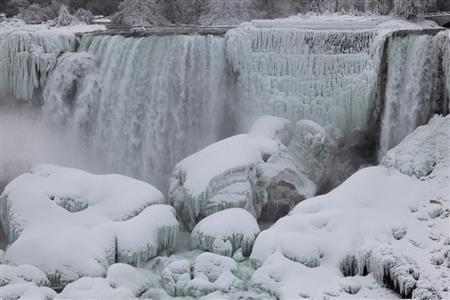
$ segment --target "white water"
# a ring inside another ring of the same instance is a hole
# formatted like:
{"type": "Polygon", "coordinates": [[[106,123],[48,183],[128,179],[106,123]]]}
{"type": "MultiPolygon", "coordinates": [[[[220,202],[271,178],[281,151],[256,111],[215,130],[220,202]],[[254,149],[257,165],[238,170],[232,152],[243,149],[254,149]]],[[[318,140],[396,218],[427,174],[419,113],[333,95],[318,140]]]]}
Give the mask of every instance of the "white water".
{"type": "Polygon", "coordinates": [[[388,69],[387,75],[386,94],[381,129],[379,156],[382,157],[390,149],[398,144],[410,133],[418,126],[425,124],[433,114],[434,105],[437,95],[439,62],[438,55],[437,41],[432,36],[426,35],[417,35],[411,34],[406,37],[394,37],[389,41],[387,57],[388,69]]]}
{"type": "Polygon", "coordinates": [[[80,141],[84,149],[96,159],[96,164],[109,172],[117,172],[146,180],[164,191],[167,187],[169,175],[174,165],[183,158],[220,138],[233,133],[234,127],[232,110],[234,99],[225,59],[225,43],[223,38],[210,36],[173,36],[137,38],[126,38],[118,36],[92,36],[82,38],[78,53],[64,55],[48,81],[44,94],[44,114],[58,126],[63,125],[69,134],[80,141]]]}

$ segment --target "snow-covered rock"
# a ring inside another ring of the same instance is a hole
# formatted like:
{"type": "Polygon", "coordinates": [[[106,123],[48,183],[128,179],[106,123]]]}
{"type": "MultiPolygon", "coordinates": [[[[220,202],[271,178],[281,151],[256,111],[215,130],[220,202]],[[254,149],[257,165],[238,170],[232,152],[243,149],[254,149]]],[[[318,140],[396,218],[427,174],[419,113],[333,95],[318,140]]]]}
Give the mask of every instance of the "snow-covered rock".
{"type": "Polygon", "coordinates": [[[319,190],[324,188],[333,172],[332,165],[333,160],[342,147],[342,132],[329,126],[324,128],[311,121],[303,120],[294,125],[286,119],[265,116],[255,122],[249,133],[234,136],[211,145],[178,163],[173,172],[169,192],[169,200],[176,209],[183,223],[191,230],[201,219],[218,211],[230,208],[242,208],[247,210],[258,219],[271,221],[283,216],[299,202],[314,195],[319,190]]]}
{"type": "Polygon", "coordinates": [[[40,270],[33,266],[29,265],[13,266],[0,264],[0,298],[6,300],[27,299],[44,299],[42,300],[52,299],[57,294],[49,288],[50,282],[44,273],[40,270]]]}
{"type": "Polygon", "coordinates": [[[0,296],[2,300],[14,300],[23,299],[44,300],[52,300],[56,295],[55,291],[47,287],[39,287],[32,283],[20,283],[16,284],[11,284],[0,288],[0,296]]]}
{"type": "MultiPolygon", "coordinates": [[[[286,158],[290,158],[286,148],[279,141],[248,134],[241,134],[215,143],[181,161],[176,166],[172,174],[169,191],[169,201],[175,208],[182,222],[191,230],[203,218],[216,212],[229,208],[244,208],[259,219],[265,206],[271,201],[280,202],[271,204],[281,211],[287,202],[288,208],[283,210],[288,211],[293,205],[315,193],[315,186],[306,175],[302,174],[290,163],[285,163],[271,166],[270,158],[277,153],[285,153],[286,158]],[[266,184],[270,186],[270,179],[277,176],[276,181],[285,183],[281,187],[286,189],[295,196],[277,199],[269,199],[266,184]]],[[[276,215],[274,210],[272,217],[276,215]]]]}
{"type": "Polygon", "coordinates": [[[244,282],[238,276],[238,265],[233,259],[206,252],[196,257],[193,263],[187,260],[182,260],[176,261],[168,265],[162,272],[162,281],[164,289],[172,296],[189,296],[197,298],[218,291],[227,292],[244,289],[244,282]]]}
{"type": "Polygon", "coordinates": [[[267,291],[281,299],[295,299],[303,297],[320,298],[326,296],[349,298],[376,297],[392,297],[387,288],[407,298],[416,297],[426,299],[448,298],[450,280],[448,276],[448,266],[444,263],[449,251],[448,234],[450,167],[449,143],[450,117],[436,117],[427,125],[419,128],[386,155],[383,163],[393,168],[381,166],[362,169],[329,194],[306,200],[296,206],[289,215],[281,219],[269,229],[260,233],[255,242],[251,257],[263,264],[252,276],[252,286],[267,291]],[[426,172],[422,171],[431,159],[434,163],[426,172]],[[408,174],[420,176],[420,179],[400,173],[395,167],[408,174]]]}
{"type": "Polygon", "coordinates": [[[288,146],[292,139],[294,135],[294,127],[292,123],[288,120],[283,118],[267,115],[256,120],[250,129],[249,134],[262,136],[271,139],[278,139],[283,145],[288,146]]]}
{"type": "Polygon", "coordinates": [[[195,249],[200,249],[224,256],[232,257],[239,249],[244,256],[249,256],[251,252],[254,241],[260,230],[255,218],[246,210],[239,208],[231,208],[213,214],[200,221],[192,231],[191,236],[192,247],[195,249]]]}
{"type": "Polygon", "coordinates": [[[427,125],[419,127],[412,133],[398,146],[390,150],[382,160],[382,164],[390,168],[394,168],[409,176],[415,176],[419,178],[426,176],[433,172],[436,165],[440,164],[442,160],[448,159],[450,149],[449,145],[450,137],[450,117],[444,117],[435,116],[427,125]]]}
{"type": "Polygon", "coordinates": [[[138,269],[126,264],[119,263],[110,266],[107,271],[106,278],[95,278],[85,277],[67,285],[61,293],[56,299],[130,299],[139,297],[149,289],[157,285],[158,279],[151,271],[143,269],[138,269]]]}
{"type": "Polygon", "coordinates": [[[90,276],[104,276],[109,265],[120,262],[138,265],[161,253],[171,252],[174,248],[178,225],[173,207],[163,205],[165,198],[159,191],[149,184],[119,175],[94,175],[79,170],[47,165],[41,165],[29,173],[20,176],[11,182],[0,197],[0,217],[9,245],[5,257],[7,261],[17,264],[28,264],[35,265],[46,273],[53,286],[62,286],[81,277],[90,276]]]}

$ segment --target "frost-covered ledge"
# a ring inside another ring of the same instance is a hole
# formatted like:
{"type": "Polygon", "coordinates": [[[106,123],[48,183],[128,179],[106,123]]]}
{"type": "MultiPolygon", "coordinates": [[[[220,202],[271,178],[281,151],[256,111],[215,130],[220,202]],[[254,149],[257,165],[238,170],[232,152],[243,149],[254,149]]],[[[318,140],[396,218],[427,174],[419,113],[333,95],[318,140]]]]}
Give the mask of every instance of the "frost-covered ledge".
{"type": "Polygon", "coordinates": [[[76,33],[103,29],[103,26],[81,25],[77,25],[65,27],[50,27],[47,25],[26,25],[20,21],[10,21],[0,23],[0,97],[11,96],[18,99],[25,100],[30,100],[35,96],[35,92],[43,86],[51,70],[55,67],[59,55],[65,52],[72,52],[76,50],[77,46],[77,40],[76,33]]]}

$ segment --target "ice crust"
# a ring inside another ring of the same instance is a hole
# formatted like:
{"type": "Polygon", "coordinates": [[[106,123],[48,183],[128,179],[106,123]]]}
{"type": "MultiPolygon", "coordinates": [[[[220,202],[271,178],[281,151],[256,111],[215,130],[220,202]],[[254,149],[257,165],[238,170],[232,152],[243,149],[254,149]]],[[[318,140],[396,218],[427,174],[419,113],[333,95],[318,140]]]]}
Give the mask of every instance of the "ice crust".
{"type": "Polygon", "coordinates": [[[200,221],[195,227],[191,234],[191,241],[193,249],[199,249],[225,256],[232,257],[239,249],[243,256],[249,256],[251,252],[254,241],[260,230],[255,218],[246,210],[239,208],[231,208],[213,214],[200,221]]]}
{"type": "Polygon", "coordinates": [[[188,260],[178,260],[168,265],[162,272],[162,284],[166,291],[172,296],[190,296],[198,299],[200,297],[211,293],[217,291],[229,292],[235,290],[241,290],[243,287],[243,282],[238,276],[238,267],[236,262],[231,258],[205,252],[196,257],[192,265],[188,260]]]}
{"type": "Polygon", "coordinates": [[[331,125],[344,131],[346,135],[355,130],[366,130],[376,105],[375,96],[377,85],[377,74],[381,59],[378,46],[373,42],[377,35],[375,22],[355,19],[353,23],[335,22],[343,28],[329,30],[332,26],[322,20],[306,19],[302,20],[256,21],[246,23],[227,33],[227,50],[228,60],[238,77],[238,83],[242,91],[243,99],[240,103],[244,106],[243,110],[254,116],[265,114],[275,115],[294,121],[310,119],[323,126],[331,125]]]}
{"type": "Polygon", "coordinates": [[[158,254],[169,253],[174,249],[178,225],[173,208],[164,204],[166,199],[159,191],[150,185],[121,175],[93,175],[79,170],[47,165],[41,165],[28,174],[21,175],[9,184],[0,198],[1,221],[9,243],[5,256],[6,261],[17,264],[32,264],[45,272],[54,287],[60,287],[81,277],[88,276],[103,276],[108,266],[116,262],[121,262],[137,265],[141,265],[158,254]]]}
{"type": "Polygon", "coordinates": [[[44,87],[47,77],[56,65],[58,56],[65,52],[71,52],[76,50],[77,43],[75,33],[95,30],[104,29],[104,26],[95,26],[79,25],[67,27],[53,28],[46,25],[26,25],[17,21],[15,22],[2,22],[0,28],[0,70],[0,96],[4,97],[10,95],[23,100],[32,100],[36,90],[44,87]]]}
{"type": "MultiPolygon", "coordinates": [[[[230,208],[242,208],[248,210],[256,219],[274,220],[286,214],[294,205],[316,193],[327,180],[330,164],[340,147],[341,132],[332,128],[324,128],[311,121],[304,120],[288,126],[296,129],[295,134],[287,147],[279,140],[284,136],[273,135],[265,136],[258,133],[257,127],[272,128],[266,132],[271,133],[278,132],[281,123],[269,117],[262,117],[249,134],[241,134],[215,143],[188,157],[176,165],[172,175],[169,191],[169,201],[175,208],[182,221],[190,231],[201,219],[218,211],[230,208]]],[[[285,119],[283,124],[289,124],[285,119]]]]}
{"type": "Polygon", "coordinates": [[[448,266],[445,262],[449,249],[448,237],[450,157],[449,150],[450,117],[435,116],[428,125],[419,128],[388,153],[383,163],[387,168],[382,165],[361,169],[340,186],[328,194],[309,199],[299,204],[285,217],[281,219],[269,229],[260,233],[255,242],[251,258],[263,264],[252,276],[252,287],[265,290],[282,299],[295,299],[301,297],[317,298],[332,295],[346,298],[357,297],[389,297],[389,291],[379,287],[374,290],[372,280],[406,298],[429,299],[448,298],[448,266]],[[423,173],[423,168],[427,169],[432,159],[431,168],[423,173]]]}

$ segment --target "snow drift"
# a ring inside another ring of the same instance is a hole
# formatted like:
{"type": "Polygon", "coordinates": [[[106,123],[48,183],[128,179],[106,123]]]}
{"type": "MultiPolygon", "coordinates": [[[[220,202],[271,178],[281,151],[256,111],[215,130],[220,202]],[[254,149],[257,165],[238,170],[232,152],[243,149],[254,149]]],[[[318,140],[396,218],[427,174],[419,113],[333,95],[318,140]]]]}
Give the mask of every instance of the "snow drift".
{"type": "Polygon", "coordinates": [[[163,205],[165,198],[157,189],[145,183],[119,175],[94,175],[78,170],[46,165],[41,165],[30,173],[19,176],[8,185],[0,197],[0,219],[9,244],[5,256],[7,262],[17,264],[31,264],[44,271],[54,287],[60,287],[81,277],[90,276],[104,276],[108,265],[118,262],[140,265],[160,253],[170,253],[174,248],[178,226],[173,208],[163,205]]]}
{"type": "Polygon", "coordinates": [[[435,116],[428,125],[419,128],[403,142],[388,153],[382,166],[366,168],[356,173],[340,186],[328,194],[310,199],[299,204],[291,212],[257,237],[251,257],[263,264],[252,276],[252,286],[268,291],[282,299],[298,298],[298,296],[316,298],[328,295],[347,297],[385,297],[390,294],[382,289],[373,289],[372,279],[407,298],[433,299],[448,298],[448,266],[445,262],[449,249],[448,233],[450,165],[450,117],[435,116]],[[403,174],[398,171],[411,175],[415,174],[418,178],[403,174]],[[306,279],[299,282],[298,278],[306,279]]]}

